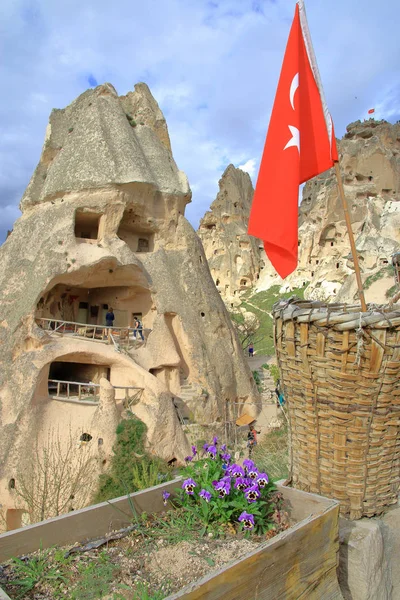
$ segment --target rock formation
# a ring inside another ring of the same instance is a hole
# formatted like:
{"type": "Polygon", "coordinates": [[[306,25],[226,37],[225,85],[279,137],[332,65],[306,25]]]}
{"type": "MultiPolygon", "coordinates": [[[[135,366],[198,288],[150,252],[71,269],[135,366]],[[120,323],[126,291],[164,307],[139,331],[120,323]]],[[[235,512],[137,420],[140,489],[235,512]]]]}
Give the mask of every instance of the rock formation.
{"type": "Polygon", "coordinates": [[[22,216],[0,250],[1,269],[0,280],[0,343],[2,347],[0,377],[0,503],[6,508],[13,508],[13,491],[18,485],[16,470],[30,454],[35,441],[45,439],[51,429],[90,435],[103,464],[112,446],[115,420],[132,412],[146,423],[148,449],[169,461],[173,456],[181,460],[189,453],[189,445],[182,428],[182,421],[217,425],[232,419],[257,397],[257,391],[227,313],[212,280],[200,240],[183,215],[191,194],[188,182],[173,160],[167,126],[160,110],[145,83],[136,85],[135,91],[119,98],[110,83],[85,92],[65,109],[52,111],[41,158],[21,201],[22,216]],[[105,314],[112,309],[115,318],[112,328],[105,328],[105,314]],[[138,318],[143,328],[133,330],[138,318]],[[176,407],[186,410],[186,420],[176,407]]]}
{"type": "MultiPolygon", "coordinates": [[[[348,201],[351,220],[358,253],[367,302],[387,303],[389,289],[394,285],[390,256],[400,248],[400,124],[392,125],[388,122],[371,120],[351,123],[338,147],[346,197],[348,201]]],[[[307,182],[303,190],[303,197],[299,211],[299,263],[296,272],[284,281],[284,287],[301,287],[309,283],[305,293],[307,298],[352,302],[358,298],[348,236],[334,172],[330,170],[307,182]]],[[[268,262],[262,274],[258,289],[266,289],[274,284],[282,282],[268,262]]]]}
{"type": "Polygon", "coordinates": [[[226,303],[231,304],[239,304],[239,293],[253,286],[259,278],[260,270],[263,265],[263,245],[258,239],[247,235],[247,227],[251,204],[254,192],[250,176],[241,170],[229,165],[220,179],[218,195],[200,222],[198,233],[201,238],[212,276],[219,292],[226,303]]]}

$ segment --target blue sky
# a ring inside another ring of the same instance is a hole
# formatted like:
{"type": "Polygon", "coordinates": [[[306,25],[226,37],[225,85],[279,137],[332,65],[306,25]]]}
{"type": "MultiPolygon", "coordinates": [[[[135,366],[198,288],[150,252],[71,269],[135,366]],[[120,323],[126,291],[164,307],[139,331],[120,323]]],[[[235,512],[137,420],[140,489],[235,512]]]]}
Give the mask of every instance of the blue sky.
{"type": "MultiPolygon", "coordinates": [[[[0,18],[0,73],[3,91],[0,97],[0,202],[2,209],[0,243],[19,214],[18,203],[39,159],[49,114],[52,108],[63,108],[87,88],[109,81],[124,95],[140,80],[147,83],[166,116],[176,163],[188,176],[194,197],[186,213],[194,228],[215,197],[220,176],[229,163],[245,167],[255,180],[295,4],[292,0],[132,0],[3,0],[0,18]]],[[[376,107],[376,118],[385,118],[393,122],[400,119],[400,16],[397,0],[334,0],[306,0],[309,25],[328,103],[338,136],[343,135],[347,123],[365,118],[368,108],[376,107]]]]}

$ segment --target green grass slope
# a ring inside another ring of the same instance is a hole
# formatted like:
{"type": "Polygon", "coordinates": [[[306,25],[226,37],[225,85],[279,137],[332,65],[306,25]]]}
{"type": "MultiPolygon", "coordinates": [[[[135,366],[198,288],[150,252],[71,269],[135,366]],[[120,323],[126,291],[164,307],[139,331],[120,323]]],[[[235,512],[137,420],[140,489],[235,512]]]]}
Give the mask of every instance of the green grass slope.
{"type": "Polygon", "coordinates": [[[303,299],[305,290],[307,286],[300,288],[296,288],[286,293],[279,293],[280,285],[275,285],[267,290],[255,293],[250,290],[241,297],[242,299],[241,307],[248,311],[256,315],[260,323],[260,331],[261,335],[257,334],[256,338],[262,338],[255,342],[255,351],[259,354],[271,355],[275,354],[273,339],[273,320],[271,314],[272,308],[275,303],[281,299],[287,299],[293,296],[303,299]]]}

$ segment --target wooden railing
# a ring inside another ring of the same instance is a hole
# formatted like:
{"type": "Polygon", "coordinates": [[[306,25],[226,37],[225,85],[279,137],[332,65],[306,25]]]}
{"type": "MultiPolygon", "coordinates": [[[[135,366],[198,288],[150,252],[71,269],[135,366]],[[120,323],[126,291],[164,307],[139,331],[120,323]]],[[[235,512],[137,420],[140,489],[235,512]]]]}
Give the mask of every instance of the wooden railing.
{"type": "Polygon", "coordinates": [[[152,330],[147,328],[138,329],[129,327],[113,327],[80,323],[54,319],[42,318],[37,318],[36,321],[39,326],[50,333],[66,334],[111,344],[113,343],[125,349],[129,349],[137,343],[142,341],[146,341],[149,334],[152,330]]]}
{"type": "MultiPolygon", "coordinates": [[[[57,399],[83,400],[88,401],[98,402],[100,395],[100,384],[49,379],[48,382],[48,392],[50,397],[57,399]]],[[[113,386],[116,391],[117,400],[119,395],[117,391],[124,390],[123,399],[124,407],[128,408],[139,402],[144,388],[132,386],[113,386]]]]}
{"type": "Polygon", "coordinates": [[[49,396],[56,398],[63,399],[93,400],[98,403],[100,391],[100,385],[96,384],[79,382],[49,379],[48,384],[48,388],[49,396]]]}

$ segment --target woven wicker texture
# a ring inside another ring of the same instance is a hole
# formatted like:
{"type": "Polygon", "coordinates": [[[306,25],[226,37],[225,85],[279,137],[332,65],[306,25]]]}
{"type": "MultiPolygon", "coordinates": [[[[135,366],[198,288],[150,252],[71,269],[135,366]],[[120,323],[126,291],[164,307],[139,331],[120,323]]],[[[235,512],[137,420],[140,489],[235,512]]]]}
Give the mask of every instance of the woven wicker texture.
{"type": "Polygon", "coordinates": [[[396,305],[386,312],[383,307],[370,306],[369,312],[361,313],[359,307],[291,299],[276,304],[273,309],[275,346],[286,398],[288,402],[290,422],[292,479],[294,487],[337,499],[341,502],[341,513],[353,519],[380,514],[387,505],[397,503],[400,478],[400,306],[396,305]]]}

